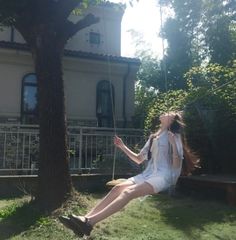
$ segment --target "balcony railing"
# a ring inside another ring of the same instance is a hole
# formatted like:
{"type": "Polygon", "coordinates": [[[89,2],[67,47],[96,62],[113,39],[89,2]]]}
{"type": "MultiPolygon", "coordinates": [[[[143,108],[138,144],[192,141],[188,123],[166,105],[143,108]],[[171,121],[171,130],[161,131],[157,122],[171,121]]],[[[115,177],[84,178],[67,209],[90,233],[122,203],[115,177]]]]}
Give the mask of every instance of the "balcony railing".
{"type": "MultiPolygon", "coordinates": [[[[137,168],[125,155],[118,150],[115,155],[113,141],[114,133],[114,129],[108,128],[75,127],[74,127],[68,127],[68,137],[69,159],[70,168],[71,172],[79,173],[86,172],[98,172],[111,173],[115,161],[116,172],[132,171],[137,168]]],[[[39,155],[39,128],[35,125],[20,125],[0,124],[0,174],[36,174],[38,169],[39,155]]],[[[143,146],[144,142],[143,131],[135,129],[116,129],[116,134],[120,136],[127,145],[131,147],[134,151],[138,151],[143,146]]]]}

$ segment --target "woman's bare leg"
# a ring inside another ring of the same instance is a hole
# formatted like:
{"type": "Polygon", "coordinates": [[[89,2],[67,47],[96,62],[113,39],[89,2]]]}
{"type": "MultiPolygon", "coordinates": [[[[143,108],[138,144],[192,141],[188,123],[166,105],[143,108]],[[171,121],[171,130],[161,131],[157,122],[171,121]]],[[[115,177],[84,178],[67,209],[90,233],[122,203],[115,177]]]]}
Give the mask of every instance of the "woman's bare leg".
{"type": "Polygon", "coordinates": [[[110,192],[95,206],[92,210],[88,212],[85,216],[87,218],[98,213],[99,212],[111,203],[114,199],[118,197],[125,188],[131,186],[135,184],[132,181],[128,180],[124,182],[119,184],[112,188],[110,192]]]}
{"type": "Polygon", "coordinates": [[[149,184],[145,182],[145,183],[140,184],[136,184],[126,187],[119,196],[114,199],[110,204],[105,207],[103,205],[103,209],[99,212],[96,213],[92,215],[86,216],[89,222],[92,226],[123,208],[129,201],[135,198],[151,194],[155,194],[154,193],[153,187],[149,184]]]}

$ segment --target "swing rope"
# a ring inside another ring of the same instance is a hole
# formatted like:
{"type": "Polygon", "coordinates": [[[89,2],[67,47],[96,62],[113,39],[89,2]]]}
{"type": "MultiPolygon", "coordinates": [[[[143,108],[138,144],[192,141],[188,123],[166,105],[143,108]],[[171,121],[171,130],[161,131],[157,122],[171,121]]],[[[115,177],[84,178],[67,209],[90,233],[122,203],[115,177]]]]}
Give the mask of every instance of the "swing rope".
{"type": "MultiPolygon", "coordinates": [[[[112,112],[113,126],[114,132],[114,136],[118,135],[117,134],[116,125],[116,116],[114,106],[114,98],[112,82],[111,77],[111,69],[110,65],[111,65],[110,61],[110,57],[107,51],[107,61],[108,65],[107,63],[108,69],[108,75],[110,90],[111,106],[112,112]]],[[[112,180],[114,180],[115,174],[115,170],[116,160],[117,150],[115,146],[114,151],[113,157],[112,172],[112,180]]]]}
{"type": "MultiPolygon", "coordinates": [[[[113,88],[111,76],[111,63],[110,56],[108,50],[108,46],[106,43],[105,48],[106,48],[107,62],[107,72],[109,83],[109,88],[111,104],[112,117],[113,125],[114,136],[118,135],[117,134],[116,118],[115,107],[114,97],[115,97],[113,93],[113,88]]],[[[117,149],[118,148],[114,147],[113,161],[112,166],[112,179],[106,185],[110,187],[111,187],[117,184],[113,183],[116,181],[115,178],[116,159],[117,155],[117,149]]],[[[107,36],[107,30],[105,26],[105,22],[102,24],[105,36],[106,38],[107,36]]],[[[104,15],[104,9],[102,12],[103,22],[105,18],[104,15]]]]}
{"type": "MultiPolygon", "coordinates": [[[[116,121],[116,116],[114,106],[114,98],[112,82],[111,77],[111,68],[110,57],[108,54],[108,50],[107,53],[107,58],[108,76],[110,88],[111,107],[112,111],[113,125],[114,132],[114,136],[118,135],[117,134],[116,121]]],[[[112,187],[127,179],[116,179],[115,181],[115,171],[116,165],[117,149],[118,148],[114,147],[113,161],[112,168],[112,177],[111,181],[110,181],[106,183],[106,186],[110,188],[112,187]]]]}

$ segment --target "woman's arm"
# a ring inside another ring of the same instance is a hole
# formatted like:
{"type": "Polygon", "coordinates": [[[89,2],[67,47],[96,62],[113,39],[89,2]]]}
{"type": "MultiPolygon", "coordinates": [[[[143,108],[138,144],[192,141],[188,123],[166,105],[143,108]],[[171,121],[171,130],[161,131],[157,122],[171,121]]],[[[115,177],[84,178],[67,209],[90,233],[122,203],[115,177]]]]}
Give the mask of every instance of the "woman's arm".
{"type": "Polygon", "coordinates": [[[175,136],[172,132],[169,131],[168,134],[168,138],[170,143],[172,147],[173,154],[172,155],[172,159],[173,167],[175,168],[179,168],[181,165],[181,159],[179,155],[176,143],[175,136]]]}
{"type": "Polygon", "coordinates": [[[135,153],[131,150],[123,143],[122,139],[117,136],[114,137],[114,142],[115,146],[119,148],[133,161],[138,164],[141,164],[144,160],[140,154],[137,154],[135,153]]]}

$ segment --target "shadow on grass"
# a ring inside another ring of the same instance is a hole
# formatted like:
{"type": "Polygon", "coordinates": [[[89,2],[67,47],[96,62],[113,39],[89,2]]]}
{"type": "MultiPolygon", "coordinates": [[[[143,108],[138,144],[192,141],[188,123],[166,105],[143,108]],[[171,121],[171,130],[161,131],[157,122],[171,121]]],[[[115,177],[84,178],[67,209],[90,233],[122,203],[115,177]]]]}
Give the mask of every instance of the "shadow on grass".
{"type": "MultiPolygon", "coordinates": [[[[152,199],[155,203],[161,215],[166,223],[171,225],[177,229],[185,233],[186,235],[191,236],[194,228],[201,230],[206,231],[205,226],[209,224],[222,223],[236,221],[236,208],[228,206],[220,202],[205,200],[187,198],[187,197],[176,198],[164,195],[154,196],[152,199]]],[[[219,235],[217,239],[222,239],[219,235]]]]}
{"type": "Polygon", "coordinates": [[[42,217],[42,213],[38,210],[33,202],[27,203],[29,202],[25,203],[21,206],[16,207],[12,213],[6,217],[1,220],[0,218],[0,240],[4,240],[8,239],[13,236],[17,235],[27,230],[36,223],[39,218],[42,217]]]}

